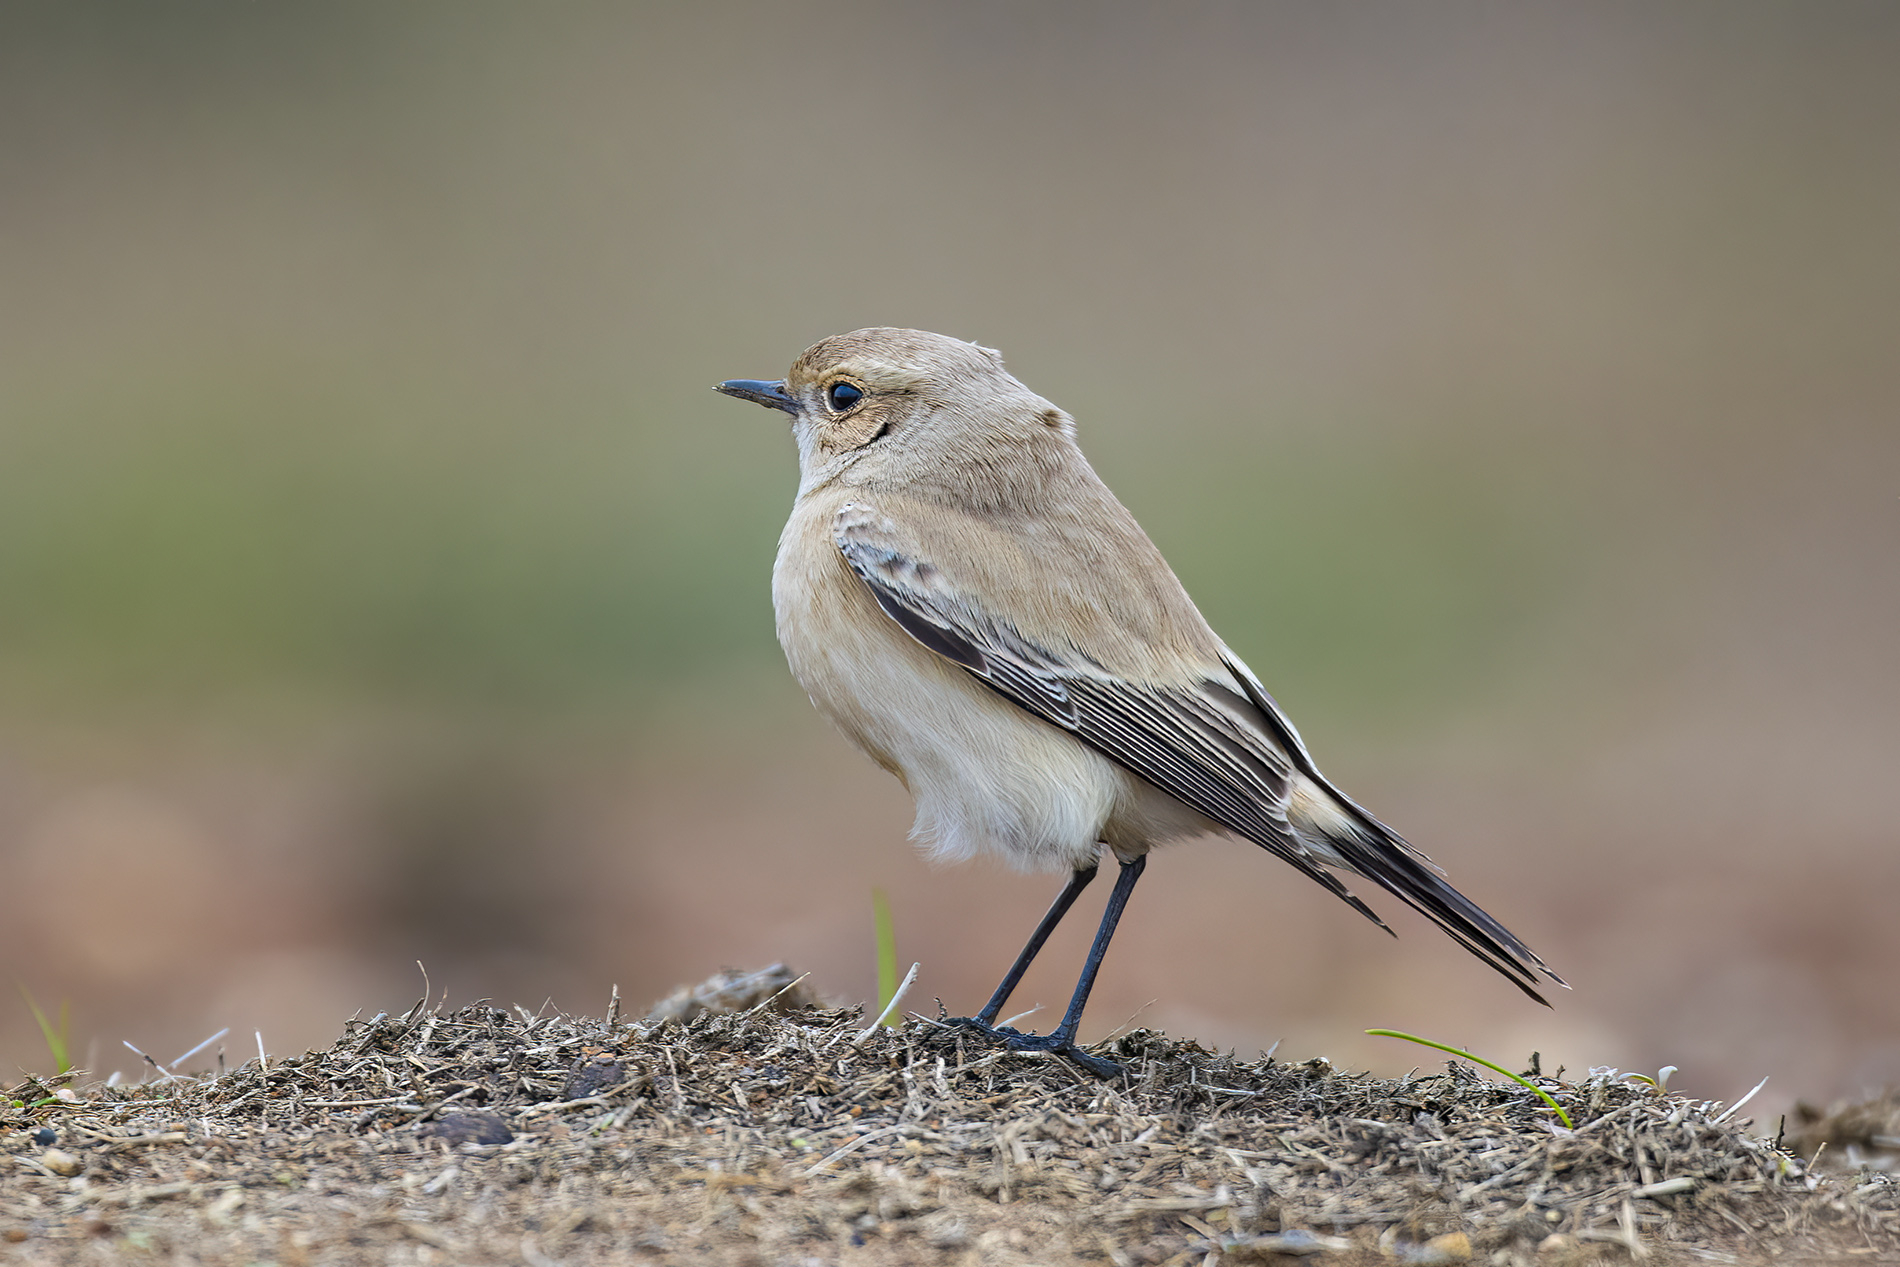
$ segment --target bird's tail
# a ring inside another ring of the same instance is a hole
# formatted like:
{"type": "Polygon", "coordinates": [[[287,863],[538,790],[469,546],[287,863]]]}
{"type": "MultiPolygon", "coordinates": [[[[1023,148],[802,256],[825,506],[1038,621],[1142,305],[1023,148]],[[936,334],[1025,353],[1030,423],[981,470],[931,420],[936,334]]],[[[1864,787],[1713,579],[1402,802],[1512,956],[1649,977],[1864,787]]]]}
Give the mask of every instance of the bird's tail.
{"type": "Polygon", "coordinates": [[[1443,879],[1437,867],[1410,844],[1325,781],[1297,773],[1288,806],[1288,821],[1303,844],[1319,855],[1378,884],[1433,921],[1470,952],[1497,970],[1533,1000],[1549,1005],[1536,988],[1540,975],[1569,988],[1524,942],[1443,879]]]}

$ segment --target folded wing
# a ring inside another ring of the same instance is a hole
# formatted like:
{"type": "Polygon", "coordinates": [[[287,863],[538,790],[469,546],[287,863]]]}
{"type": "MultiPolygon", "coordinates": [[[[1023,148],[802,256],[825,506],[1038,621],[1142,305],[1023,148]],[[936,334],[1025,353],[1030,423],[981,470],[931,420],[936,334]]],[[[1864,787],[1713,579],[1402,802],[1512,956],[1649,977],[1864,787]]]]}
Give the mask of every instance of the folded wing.
{"type": "Polygon", "coordinates": [[[836,546],[883,611],[919,644],[954,663],[1015,705],[1071,733],[1101,754],[1208,818],[1280,857],[1383,928],[1385,923],[1325,866],[1348,868],[1378,883],[1438,923],[1446,932],[1538,1001],[1544,1001],[1531,986],[1537,971],[1556,979],[1527,946],[1439,877],[1424,856],[1332,787],[1317,771],[1297,733],[1245,666],[1231,659],[1219,674],[1186,686],[1155,686],[1112,674],[1080,647],[1031,640],[959,588],[889,521],[861,502],[844,506],[834,524],[836,546]],[[1297,780],[1337,800],[1344,828],[1326,831],[1324,845],[1302,840],[1287,818],[1297,780]]]}

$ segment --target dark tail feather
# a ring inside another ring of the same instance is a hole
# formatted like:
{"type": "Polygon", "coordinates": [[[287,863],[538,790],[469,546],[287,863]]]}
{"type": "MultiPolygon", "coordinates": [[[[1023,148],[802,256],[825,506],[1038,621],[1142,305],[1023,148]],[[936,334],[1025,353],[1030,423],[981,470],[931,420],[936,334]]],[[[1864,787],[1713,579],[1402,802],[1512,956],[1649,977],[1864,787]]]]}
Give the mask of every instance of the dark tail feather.
{"type": "Polygon", "coordinates": [[[1540,975],[1565,988],[1569,987],[1518,937],[1438,875],[1427,859],[1402,838],[1355,806],[1350,806],[1354,830],[1345,839],[1327,832],[1327,840],[1353,870],[1381,886],[1433,921],[1463,947],[1504,976],[1532,999],[1549,1007],[1548,1001],[1536,990],[1540,975]]]}
{"type": "MultiPolygon", "coordinates": [[[[1568,989],[1568,985],[1516,936],[1444,880],[1427,858],[1334,787],[1318,770],[1293,726],[1254,676],[1238,660],[1229,656],[1225,664],[1257,712],[1257,719],[1298,770],[1293,787],[1300,787],[1301,775],[1317,796],[1330,800],[1343,817],[1335,831],[1310,821],[1293,822],[1296,836],[1308,830],[1325,842],[1348,868],[1372,880],[1438,924],[1451,937],[1539,1003],[1550,1005],[1537,990],[1540,975],[1568,989]]],[[[1327,886],[1383,929],[1386,924],[1336,881],[1327,886]]],[[[1310,875],[1323,874],[1303,859],[1295,863],[1310,875]]],[[[1243,834],[1278,853],[1282,850],[1243,830],[1243,834]]],[[[1288,805],[1290,821],[1299,817],[1296,807],[1288,805]]]]}

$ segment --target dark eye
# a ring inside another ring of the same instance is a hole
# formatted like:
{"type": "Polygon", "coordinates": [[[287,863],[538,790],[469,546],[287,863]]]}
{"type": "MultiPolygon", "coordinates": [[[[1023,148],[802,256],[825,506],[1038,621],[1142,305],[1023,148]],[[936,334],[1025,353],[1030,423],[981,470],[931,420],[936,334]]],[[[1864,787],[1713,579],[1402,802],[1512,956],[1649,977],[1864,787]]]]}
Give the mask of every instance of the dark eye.
{"type": "Polygon", "coordinates": [[[864,394],[859,388],[848,382],[841,381],[833,384],[827,389],[827,402],[833,411],[841,413],[848,410],[860,401],[864,394]]]}

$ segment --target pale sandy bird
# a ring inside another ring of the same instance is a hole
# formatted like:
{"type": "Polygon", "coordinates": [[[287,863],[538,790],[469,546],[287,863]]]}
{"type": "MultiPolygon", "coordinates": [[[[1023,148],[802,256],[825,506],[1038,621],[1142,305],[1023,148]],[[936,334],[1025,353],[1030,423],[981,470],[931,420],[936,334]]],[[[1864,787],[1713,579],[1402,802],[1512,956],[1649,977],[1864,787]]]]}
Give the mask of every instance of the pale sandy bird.
{"type": "Polygon", "coordinates": [[[806,350],[782,381],[731,380],[716,389],[790,414],[802,479],[772,577],[778,634],[793,672],[821,712],[914,795],[915,837],[937,858],[962,859],[987,850],[1024,869],[1069,870],[1071,877],[984,1009],[962,1022],[1022,1050],[1055,1051],[1106,1077],[1120,1067],[1077,1050],[1073,1038],[1103,956],[1150,849],[1168,840],[1213,832],[1234,833],[1272,852],[1385,928],[1332,871],[1356,872],[1414,907],[1535,1000],[1539,973],[1563,984],[1521,940],[1443,880],[1431,862],[1322,776],[1295,729],[1253,674],[1210,629],[1152,542],[1083,458],[1072,418],[1009,375],[998,352],[930,332],[876,327],[831,337],[806,350]],[[1104,847],[1120,865],[1119,877],[1065,1016],[1049,1035],[995,1026],[1002,1007],[1045,940],[1095,873],[1104,847]]]}

